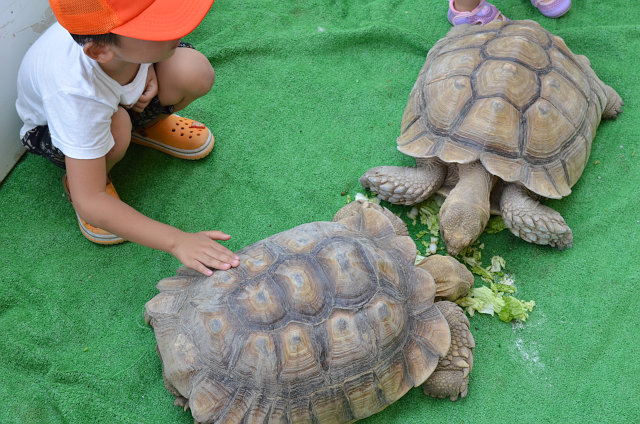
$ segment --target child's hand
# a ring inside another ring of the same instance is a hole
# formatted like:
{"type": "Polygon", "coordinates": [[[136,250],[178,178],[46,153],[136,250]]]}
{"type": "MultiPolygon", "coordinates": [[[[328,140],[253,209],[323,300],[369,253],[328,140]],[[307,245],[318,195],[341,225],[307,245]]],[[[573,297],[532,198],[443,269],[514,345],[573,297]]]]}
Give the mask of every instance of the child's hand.
{"type": "Polygon", "coordinates": [[[131,109],[136,112],[142,112],[158,92],[158,85],[157,78],[155,72],[154,66],[153,65],[149,67],[144,91],[136,103],[132,107],[131,109]]]}
{"type": "Polygon", "coordinates": [[[225,270],[239,265],[239,260],[238,256],[228,249],[214,240],[229,240],[231,236],[219,231],[203,231],[196,233],[182,233],[176,241],[175,246],[170,252],[173,255],[185,265],[209,277],[213,273],[210,268],[225,270]]]}

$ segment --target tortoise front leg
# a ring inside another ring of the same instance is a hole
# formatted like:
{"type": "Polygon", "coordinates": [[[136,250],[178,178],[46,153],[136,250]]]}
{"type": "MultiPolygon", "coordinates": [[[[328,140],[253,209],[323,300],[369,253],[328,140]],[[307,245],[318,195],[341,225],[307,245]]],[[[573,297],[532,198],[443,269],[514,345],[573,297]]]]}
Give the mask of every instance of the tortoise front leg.
{"type": "Polygon", "coordinates": [[[416,167],[381,166],[369,169],[359,180],[360,184],[366,189],[377,194],[379,198],[394,204],[413,205],[422,202],[434,193],[444,182],[446,175],[446,164],[435,158],[428,159],[416,159],[416,167]]]}
{"type": "Polygon", "coordinates": [[[438,398],[445,398],[449,397],[451,401],[456,401],[459,396],[463,398],[467,397],[469,376],[473,366],[473,350],[476,344],[470,329],[470,324],[462,309],[454,303],[449,301],[440,301],[435,303],[436,307],[440,310],[449,325],[451,336],[451,344],[446,356],[440,359],[436,368],[429,378],[422,385],[423,391],[425,395],[438,398]]]}
{"type": "Polygon", "coordinates": [[[544,205],[532,198],[524,188],[515,184],[507,184],[503,191],[500,202],[500,209],[505,224],[512,233],[526,241],[542,245],[549,245],[558,249],[571,248],[573,240],[572,232],[561,215],[556,211],[544,205]]]}

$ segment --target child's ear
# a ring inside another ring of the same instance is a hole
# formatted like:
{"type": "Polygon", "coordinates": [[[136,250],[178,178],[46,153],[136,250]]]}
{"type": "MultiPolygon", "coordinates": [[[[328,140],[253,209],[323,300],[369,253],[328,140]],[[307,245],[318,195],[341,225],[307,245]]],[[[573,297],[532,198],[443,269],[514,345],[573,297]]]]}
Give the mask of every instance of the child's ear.
{"type": "Polygon", "coordinates": [[[85,43],[83,47],[84,52],[86,55],[100,63],[104,63],[109,61],[114,57],[114,53],[110,46],[96,43],[92,41],[88,41],[90,42],[85,43]]]}

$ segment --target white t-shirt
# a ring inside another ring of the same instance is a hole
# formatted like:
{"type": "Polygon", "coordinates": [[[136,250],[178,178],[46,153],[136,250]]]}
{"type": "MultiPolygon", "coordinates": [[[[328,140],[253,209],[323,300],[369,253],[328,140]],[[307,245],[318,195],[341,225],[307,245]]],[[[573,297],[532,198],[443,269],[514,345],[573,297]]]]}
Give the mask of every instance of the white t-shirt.
{"type": "Polygon", "coordinates": [[[32,45],[23,59],[18,73],[16,109],[24,124],[20,132],[21,139],[31,128],[42,125],[48,125],[53,145],[59,149],[67,156],[77,159],[92,159],[104,156],[115,145],[110,129],[112,115],[116,112],[119,104],[128,105],[136,103],[144,90],[149,64],[141,64],[137,74],[132,82],[123,86],[106,74],[96,61],[84,54],[83,49],[60,24],[55,23],[32,45]]]}

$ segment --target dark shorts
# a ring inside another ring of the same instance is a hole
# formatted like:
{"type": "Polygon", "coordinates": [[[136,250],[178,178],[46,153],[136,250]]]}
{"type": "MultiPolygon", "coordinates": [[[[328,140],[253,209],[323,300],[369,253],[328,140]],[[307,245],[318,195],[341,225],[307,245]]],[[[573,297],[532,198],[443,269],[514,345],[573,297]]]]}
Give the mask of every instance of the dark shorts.
{"type": "MultiPolygon", "coordinates": [[[[50,131],[47,125],[42,126],[38,126],[26,132],[21,141],[28,151],[46,158],[59,167],[65,169],[65,154],[52,144],[50,131]]],[[[165,106],[161,105],[156,95],[142,112],[135,112],[131,110],[127,109],[132,123],[132,129],[135,130],[146,126],[157,117],[161,115],[168,115],[173,113],[174,105],[165,106]]],[[[195,49],[190,43],[181,41],[178,47],[190,48],[195,49]]]]}

